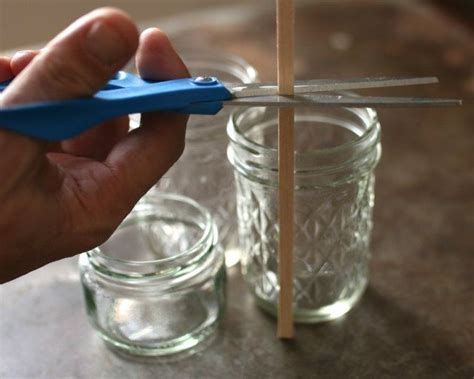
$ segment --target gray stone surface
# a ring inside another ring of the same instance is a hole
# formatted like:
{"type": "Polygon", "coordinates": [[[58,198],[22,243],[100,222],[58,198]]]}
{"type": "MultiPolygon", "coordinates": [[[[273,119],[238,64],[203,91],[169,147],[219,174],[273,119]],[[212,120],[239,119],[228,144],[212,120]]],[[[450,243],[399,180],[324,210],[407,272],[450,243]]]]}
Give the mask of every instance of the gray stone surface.
{"type": "MultiPolygon", "coordinates": [[[[410,270],[397,273],[397,264],[385,269],[387,281],[394,283],[395,293],[374,283],[368,290],[360,304],[346,316],[334,322],[318,325],[297,326],[297,338],[291,342],[281,342],[275,338],[275,320],[257,310],[237,271],[231,272],[228,295],[228,307],[224,321],[217,334],[191,355],[185,354],[172,358],[139,362],[121,358],[107,349],[87,323],[74,259],[55,263],[1,287],[0,350],[0,377],[5,378],[188,378],[299,378],[322,377],[332,378],[353,377],[397,377],[402,373],[409,378],[467,378],[472,372],[468,365],[469,335],[455,336],[451,333],[459,327],[442,318],[455,311],[444,307],[438,308],[439,315],[422,315],[423,304],[449,294],[449,290],[426,291],[426,282],[417,289],[414,284],[410,293],[401,290],[400,282],[410,282],[410,270]],[[401,301],[398,296],[411,299],[427,291],[430,295],[414,310],[408,301],[401,301]]],[[[446,305],[453,304],[456,294],[452,294],[446,305]]]]}

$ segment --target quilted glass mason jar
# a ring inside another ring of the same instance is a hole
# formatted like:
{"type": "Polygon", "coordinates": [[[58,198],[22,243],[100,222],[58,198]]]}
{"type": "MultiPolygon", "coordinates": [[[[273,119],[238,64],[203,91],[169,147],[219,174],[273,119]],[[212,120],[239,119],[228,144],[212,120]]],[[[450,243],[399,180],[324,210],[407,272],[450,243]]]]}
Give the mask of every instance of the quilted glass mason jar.
{"type": "MultiPolygon", "coordinates": [[[[368,282],[369,245],[372,226],[372,210],[374,202],[374,169],[381,155],[380,136],[380,125],[373,109],[327,108],[298,108],[295,113],[295,183],[294,276],[293,311],[295,322],[317,322],[336,318],[349,311],[362,294],[368,282]]],[[[276,314],[279,287],[278,280],[278,203],[277,110],[273,108],[250,108],[235,112],[230,119],[227,130],[231,141],[228,148],[228,157],[235,170],[239,234],[242,251],[241,263],[243,274],[259,305],[269,312],[276,314]]]]}
{"type": "Polygon", "coordinates": [[[133,355],[146,356],[160,356],[176,353],[193,347],[211,335],[220,320],[225,304],[225,268],[223,256],[217,249],[217,230],[208,211],[190,199],[180,196],[154,193],[143,198],[107,242],[99,247],[80,256],[79,265],[89,321],[111,348],[133,355]]]}
{"type": "MultiPolygon", "coordinates": [[[[228,142],[226,131],[226,126],[231,112],[230,108],[224,108],[215,116],[192,115],[189,119],[186,136],[186,145],[183,155],[158,183],[156,188],[160,191],[178,193],[192,198],[210,210],[219,230],[220,245],[225,252],[227,267],[239,262],[240,253],[237,242],[237,220],[235,206],[235,190],[233,182],[233,170],[226,158],[226,150],[228,142]]],[[[241,58],[222,52],[204,49],[194,50],[187,49],[180,53],[192,76],[210,75],[217,77],[224,83],[249,83],[258,81],[256,70],[241,58]]]]}

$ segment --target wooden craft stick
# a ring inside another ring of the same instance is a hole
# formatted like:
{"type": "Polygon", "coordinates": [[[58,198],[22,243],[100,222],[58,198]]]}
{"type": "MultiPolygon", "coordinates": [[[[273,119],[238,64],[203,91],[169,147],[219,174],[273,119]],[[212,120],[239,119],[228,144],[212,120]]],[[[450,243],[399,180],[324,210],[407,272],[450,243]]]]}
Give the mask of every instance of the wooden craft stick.
{"type": "MultiPolygon", "coordinates": [[[[278,119],[279,124],[278,128],[279,194],[279,282],[280,286],[278,308],[278,329],[277,333],[279,338],[293,338],[294,334],[292,305],[293,301],[293,248],[294,208],[293,204],[294,180],[294,108],[279,108],[278,119]]],[[[294,91],[294,7],[293,0],[277,0],[277,62],[279,95],[293,95],[294,91]]]]}

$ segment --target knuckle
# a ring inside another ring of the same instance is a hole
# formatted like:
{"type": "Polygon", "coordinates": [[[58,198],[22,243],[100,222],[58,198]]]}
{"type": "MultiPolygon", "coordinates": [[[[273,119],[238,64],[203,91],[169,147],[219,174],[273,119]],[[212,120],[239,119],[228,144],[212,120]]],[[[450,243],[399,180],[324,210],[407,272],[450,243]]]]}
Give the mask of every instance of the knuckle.
{"type": "Polygon", "coordinates": [[[79,96],[94,93],[100,85],[97,79],[97,73],[94,74],[86,65],[81,65],[71,60],[67,60],[55,54],[49,54],[47,61],[44,61],[42,74],[48,85],[48,90],[50,94],[52,90],[59,95],[66,94],[64,95],[79,96]]]}

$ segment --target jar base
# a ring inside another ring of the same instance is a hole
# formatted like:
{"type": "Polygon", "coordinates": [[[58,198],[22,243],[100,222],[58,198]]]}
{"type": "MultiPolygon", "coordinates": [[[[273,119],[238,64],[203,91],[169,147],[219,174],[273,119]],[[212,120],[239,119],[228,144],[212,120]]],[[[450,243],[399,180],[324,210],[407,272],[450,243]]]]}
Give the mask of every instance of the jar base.
{"type": "Polygon", "coordinates": [[[108,348],[120,355],[132,357],[147,357],[151,358],[168,356],[187,351],[195,347],[199,344],[208,339],[216,331],[218,324],[218,320],[209,325],[200,328],[186,335],[176,339],[151,346],[136,345],[124,343],[113,338],[99,331],[99,335],[103,340],[108,348]]]}
{"type": "MultiPolygon", "coordinates": [[[[366,284],[350,297],[335,302],[329,305],[314,309],[294,309],[293,314],[294,322],[299,323],[306,324],[324,322],[334,320],[349,312],[360,299],[365,291],[366,284]]],[[[277,317],[278,312],[276,304],[260,297],[253,293],[256,300],[256,304],[264,311],[272,316],[277,317]]]]}

